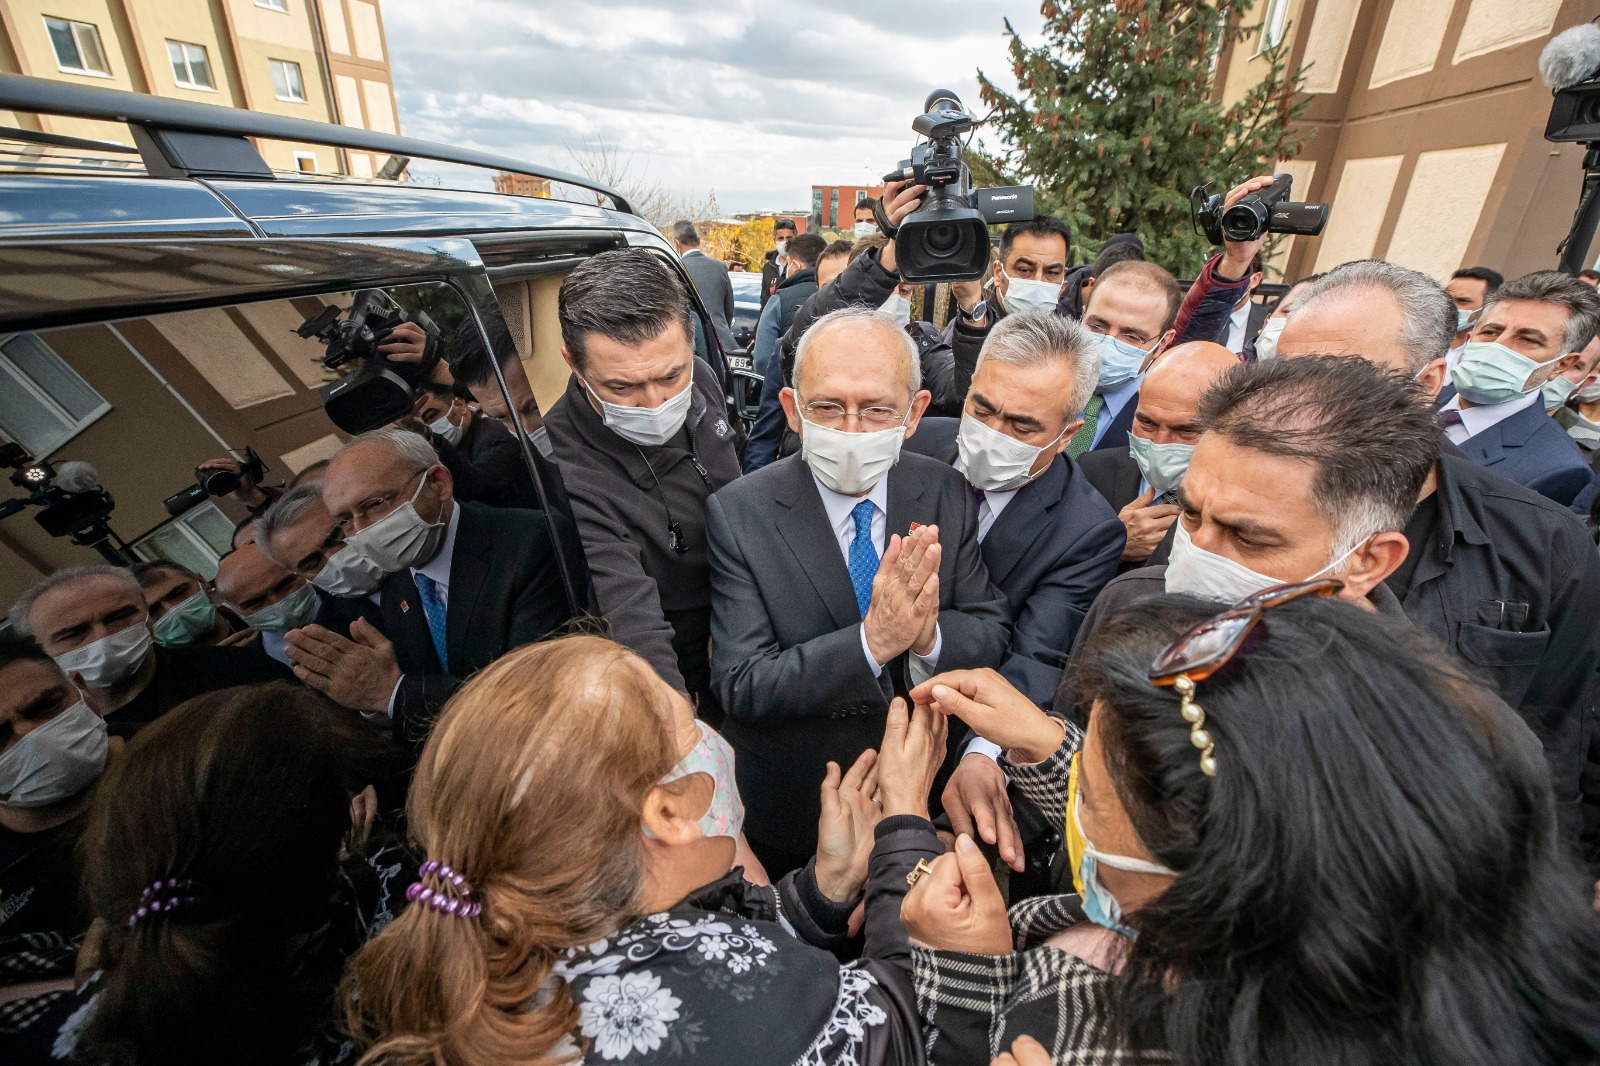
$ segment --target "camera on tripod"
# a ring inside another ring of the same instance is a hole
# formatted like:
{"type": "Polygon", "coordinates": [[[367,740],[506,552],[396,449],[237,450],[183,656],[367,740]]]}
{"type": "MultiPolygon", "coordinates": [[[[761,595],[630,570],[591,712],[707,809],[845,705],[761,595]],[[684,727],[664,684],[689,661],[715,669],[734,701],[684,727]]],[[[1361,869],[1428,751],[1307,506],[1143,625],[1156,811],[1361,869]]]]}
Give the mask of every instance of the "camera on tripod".
{"type": "Polygon", "coordinates": [[[912,122],[913,131],[928,139],[915,145],[910,159],[902,161],[897,171],[884,177],[886,181],[909,180],[912,184],[928,186],[919,208],[900,223],[895,240],[895,257],[903,280],[914,283],[972,280],[984,275],[990,256],[989,226],[1032,219],[1034,192],[1032,185],[971,190],[971,174],[959,138],[976,126],[953,91],[937,89],[925,100],[924,113],[912,122]]]}
{"type": "Polygon", "coordinates": [[[239,475],[225,469],[197,467],[194,472],[196,483],[166,498],[163,505],[168,514],[176,517],[210,497],[223,497],[235,492],[245,483],[259,485],[265,477],[264,463],[251,447],[246,446],[244,459],[240,461],[241,471],[239,475]]]}
{"type": "Polygon", "coordinates": [[[1247,242],[1257,240],[1269,233],[1315,236],[1321,233],[1327,222],[1329,205],[1325,203],[1290,202],[1292,175],[1278,173],[1269,187],[1248,193],[1231,207],[1224,209],[1225,198],[1219,194],[1209,194],[1209,185],[1196,187],[1191,194],[1191,204],[1196,230],[1204,234],[1214,246],[1226,242],[1247,242]]]}
{"type": "Polygon", "coordinates": [[[59,469],[47,461],[34,459],[19,443],[0,442],[0,465],[11,469],[10,482],[28,493],[26,497],[0,501],[0,520],[18,513],[30,506],[39,507],[34,519],[51,537],[68,538],[76,545],[92,548],[113,565],[126,565],[135,559],[128,547],[110,528],[109,521],[116,502],[109,492],[99,485],[97,472],[90,464],[80,461],[63,462],[59,469]]]}
{"type": "Polygon", "coordinates": [[[353,372],[319,389],[319,397],[330,420],[340,429],[353,435],[378,428],[411,413],[415,387],[428,379],[439,361],[438,328],[425,312],[410,313],[382,289],[358,289],[347,314],[333,304],[305,319],[295,332],[303,338],[315,338],[327,346],[322,364],[332,370],[356,362],[353,372]],[[420,363],[390,362],[378,349],[397,325],[412,321],[428,334],[425,350],[420,363]]]}

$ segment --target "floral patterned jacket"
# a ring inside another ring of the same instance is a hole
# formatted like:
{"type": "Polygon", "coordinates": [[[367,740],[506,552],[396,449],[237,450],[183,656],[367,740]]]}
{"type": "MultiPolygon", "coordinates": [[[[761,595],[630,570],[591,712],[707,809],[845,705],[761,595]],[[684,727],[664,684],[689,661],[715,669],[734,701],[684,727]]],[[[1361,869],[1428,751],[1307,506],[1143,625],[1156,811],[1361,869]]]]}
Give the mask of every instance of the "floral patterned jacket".
{"type": "Polygon", "coordinates": [[[669,911],[638,918],[613,937],[568,953],[556,968],[580,1008],[586,1063],[668,1064],[675,1063],[803,1064],[810,1066],[923,1066],[922,1039],[909,974],[909,945],[897,913],[906,890],[903,857],[880,858],[910,840],[919,856],[925,835],[901,823],[929,823],[900,817],[880,823],[873,878],[867,890],[866,959],[842,965],[830,950],[843,945],[852,905],[835,904],[819,893],[810,865],[771,888],[748,885],[738,871],[697,891],[669,911]],[[897,885],[876,870],[899,870],[897,885]]]}

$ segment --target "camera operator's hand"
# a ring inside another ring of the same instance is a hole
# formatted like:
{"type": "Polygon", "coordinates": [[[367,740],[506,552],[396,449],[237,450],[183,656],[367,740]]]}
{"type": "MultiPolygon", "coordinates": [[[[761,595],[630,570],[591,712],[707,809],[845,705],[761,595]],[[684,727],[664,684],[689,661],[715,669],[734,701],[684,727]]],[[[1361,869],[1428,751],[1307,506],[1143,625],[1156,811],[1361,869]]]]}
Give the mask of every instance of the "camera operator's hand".
{"type": "MultiPolygon", "coordinates": [[[[897,228],[904,219],[921,206],[921,197],[928,187],[921,185],[910,185],[905,180],[885,183],[882,199],[882,207],[892,226],[897,228]]],[[[893,274],[897,273],[894,241],[892,237],[880,253],[880,264],[886,272],[893,274]]]]}
{"type": "MultiPolygon", "coordinates": [[[[1223,256],[1215,271],[1222,279],[1236,281],[1250,276],[1252,262],[1265,243],[1266,237],[1265,233],[1261,239],[1244,242],[1225,241],[1223,256]]],[[[1273,182],[1275,176],[1268,174],[1249,180],[1231,189],[1224,201],[1223,211],[1230,209],[1248,194],[1269,187],[1273,182]]]]}
{"type": "Polygon", "coordinates": [[[403,322],[392,327],[376,350],[392,362],[421,363],[426,350],[428,341],[428,334],[421,326],[413,322],[403,322]]]}
{"type": "Polygon", "coordinates": [[[258,507],[267,501],[267,497],[245,472],[240,461],[229,456],[205,461],[199,465],[198,470],[222,470],[232,474],[240,479],[240,488],[227,496],[248,508],[258,507]]]}
{"type": "Polygon", "coordinates": [[[950,290],[958,305],[963,312],[970,316],[984,299],[983,284],[981,278],[967,281],[950,282],[950,290]]]}
{"type": "Polygon", "coordinates": [[[352,641],[315,623],[286,634],[285,649],[297,678],[345,707],[370,713],[387,711],[390,698],[402,676],[391,642],[364,619],[357,619],[351,626],[352,641]]]}

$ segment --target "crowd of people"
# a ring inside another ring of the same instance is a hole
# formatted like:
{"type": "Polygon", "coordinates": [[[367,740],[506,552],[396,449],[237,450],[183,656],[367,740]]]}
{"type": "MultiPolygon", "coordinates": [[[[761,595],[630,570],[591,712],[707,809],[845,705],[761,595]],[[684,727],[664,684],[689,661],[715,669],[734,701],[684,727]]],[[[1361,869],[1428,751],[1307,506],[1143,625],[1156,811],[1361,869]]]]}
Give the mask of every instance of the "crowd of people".
{"type": "MultiPolygon", "coordinates": [[[[210,580],[169,561],[62,569],[16,600],[0,647],[0,1045],[7,1063],[490,1064],[685,1060],[838,1064],[1589,1063],[1600,1061],[1600,559],[1594,536],[1600,445],[1600,280],[1466,268],[1446,283],[1377,259],[1346,263],[1262,301],[1263,243],[1227,242],[1187,286],[1125,234],[1079,266],[1068,226],[1044,215],[1004,228],[983,279],[949,284],[944,328],[915,313],[893,237],[926,190],[900,181],[859,209],[851,240],[780,231],[751,355],[764,380],[759,417],[743,431],[708,354],[731,345],[731,289],[688,222],[670,227],[683,272],[642,248],[595,254],[565,276],[556,301],[568,387],[547,411],[468,344],[397,424],[359,435],[282,486],[243,485],[248,514],[210,580]]],[[[427,338],[403,325],[387,341],[391,358],[413,358],[427,338]]]]}

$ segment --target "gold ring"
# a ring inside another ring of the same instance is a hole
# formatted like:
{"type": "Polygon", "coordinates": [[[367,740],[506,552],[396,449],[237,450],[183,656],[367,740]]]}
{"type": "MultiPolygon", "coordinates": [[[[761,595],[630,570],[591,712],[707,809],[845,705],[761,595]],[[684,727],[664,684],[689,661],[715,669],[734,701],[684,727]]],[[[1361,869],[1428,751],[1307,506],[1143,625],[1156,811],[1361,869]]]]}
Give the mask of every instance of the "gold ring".
{"type": "Polygon", "coordinates": [[[908,886],[914,887],[923,876],[932,872],[932,867],[926,858],[919,859],[913,870],[907,875],[906,880],[908,886]]]}

